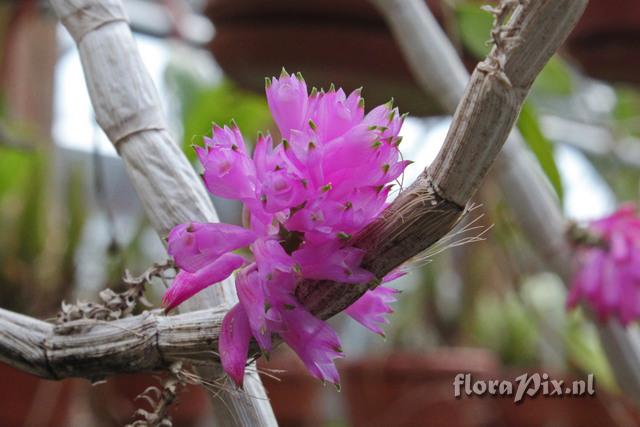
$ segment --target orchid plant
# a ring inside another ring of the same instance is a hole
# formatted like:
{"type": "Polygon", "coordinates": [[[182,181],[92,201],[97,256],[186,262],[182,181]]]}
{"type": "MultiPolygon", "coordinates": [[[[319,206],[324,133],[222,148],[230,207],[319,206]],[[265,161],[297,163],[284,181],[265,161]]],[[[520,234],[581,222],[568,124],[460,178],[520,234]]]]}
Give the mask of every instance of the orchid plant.
{"type": "Polygon", "coordinates": [[[241,131],[235,123],[222,127],[214,125],[211,138],[205,136],[204,145],[194,148],[203,167],[205,185],[212,194],[243,202],[246,227],[217,223],[189,223],[176,226],[168,236],[168,250],[180,270],[163,299],[163,305],[170,310],[203,289],[227,278],[235,271],[235,283],[239,301],[224,317],[219,343],[219,352],[223,368],[238,386],[242,386],[250,340],[254,339],[265,354],[271,352],[274,334],[280,336],[299,356],[311,374],[323,381],[339,385],[339,376],[333,360],[343,356],[339,337],[329,325],[306,310],[295,296],[295,287],[303,280],[328,280],[348,284],[379,283],[346,310],[347,314],[370,330],[381,335],[397,291],[385,285],[404,273],[395,271],[380,280],[360,266],[365,252],[351,244],[352,237],[379,216],[386,206],[390,191],[410,161],[403,160],[398,147],[402,139],[399,135],[404,118],[391,103],[378,106],[366,114],[360,89],[347,95],[343,90],[332,87],[326,92],[313,89],[310,94],[301,75],[290,75],[284,70],[280,77],[266,80],[267,102],[281,137],[277,145],[270,134],[259,134],[252,157],[248,152],[241,131]],[[249,247],[252,255],[250,259],[233,251],[249,247]]]}

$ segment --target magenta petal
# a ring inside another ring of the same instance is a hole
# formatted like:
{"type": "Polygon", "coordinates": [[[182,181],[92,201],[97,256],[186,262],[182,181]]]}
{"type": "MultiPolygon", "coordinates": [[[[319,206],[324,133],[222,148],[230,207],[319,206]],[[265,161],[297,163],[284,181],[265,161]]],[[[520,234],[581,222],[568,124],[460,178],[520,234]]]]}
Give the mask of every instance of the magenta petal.
{"type": "Polygon", "coordinates": [[[383,284],[391,282],[405,276],[408,273],[400,268],[395,268],[397,269],[393,270],[385,276],[384,277],[382,281],[383,284]]]}
{"type": "Polygon", "coordinates": [[[606,260],[606,256],[605,252],[598,249],[593,249],[580,254],[582,268],[577,272],[572,281],[572,286],[568,296],[567,303],[568,308],[572,308],[576,307],[580,300],[583,299],[590,301],[593,308],[600,307],[600,292],[602,288],[603,267],[606,260]]]}
{"type": "Polygon", "coordinates": [[[623,284],[622,269],[620,269],[615,264],[613,259],[608,259],[603,271],[602,302],[605,312],[616,311],[622,302],[623,296],[622,292],[623,284]]]}
{"type": "Polygon", "coordinates": [[[621,293],[625,296],[621,299],[619,312],[621,323],[626,326],[636,319],[638,311],[638,306],[640,302],[640,295],[638,287],[638,283],[629,276],[629,272],[624,269],[620,274],[620,283],[621,293]]]}
{"type": "Polygon", "coordinates": [[[360,267],[364,254],[363,250],[353,247],[340,248],[338,243],[333,241],[326,244],[320,245],[306,245],[292,254],[293,257],[300,266],[303,277],[318,280],[331,280],[346,283],[366,283],[376,278],[372,273],[360,267]]]}
{"type": "Polygon", "coordinates": [[[325,322],[318,319],[301,307],[281,310],[281,314],[287,329],[280,333],[283,339],[298,355],[312,375],[321,380],[330,382],[339,385],[339,376],[333,360],[343,356],[339,339],[334,330],[325,322]]]}
{"type": "Polygon", "coordinates": [[[174,259],[177,266],[184,270],[193,273],[215,260],[222,255],[230,251],[247,246],[257,238],[255,232],[242,227],[221,223],[192,223],[175,226],[168,236],[168,252],[174,259]]]}
{"type": "Polygon", "coordinates": [[[368,291],[353,304],[345,310],[348,315],[375,333],[384,336],[384,333],[380,326],[389,322],[385,315],[394,312],[389,305],[396,301],[396,296],[399,291],[392,288],[381,286],[368,291]]]}
{"type": "Polygon", "coordinates": [[[610,240],[610,249],[612,257],[616,262],[625,262],[631,254],[631,249],[626,235],[624,235],[628,233],[612,233],[610,240]]]}
{"type": "Polygon", "coordinates": [[[290,134],[291,130],[300,130],[306,125],[308,105],[309,101],[305,82],[297,76],[283,74],[279,79],[275,78],[267,82],[266,90],[267,102],[270,110],[283,138],[288,139],[290,134]]]}
{"type": "Polygon", "coordinates": [[[276,270],[282,272],[290,272],[294,267],[295,263],[293,258],[287,254],[278,241],[274,239],[262,238],[257,240],[251,245],[251,249],[256,259],[256,263],[261,274],[266,278],[274,273],[276,270]]]}
{"type": "MultiPolygon", "coordinates": [[[[275,269],[263,282],[263,287],[265,294],[265,298],[267,299],[270,306],[274,306],[279,309],[284,306],[293,306],[298,304],[297,298],[295,296],[295,291],[298,277],[296,273],[292,272],[283,272],[275,269]]],[[[279,317],[279,314],[273,313],[275,317],[279,317]]]]}
{"type": "Polygon", "coordinates": [[[265,211],[273,214],[289,208],[293,208],[301,204],[306,198],[308,178],[305,178],[304,171],[297,166],[304,168],[304,164],[300,163],[295,157],[290,155],[291,149],[290,145],[280,144],[274,148],[271,136],[259,136],[253,158],[256,169],[257,183],[255,196],[265,211]]]}
{"type": "Polygon", "coordinates": [[[199,150],[198,155],[201,161],[204,171],[203,177],[207,189],[213,194],[222,197],[230,199],[242,200],[254,197],[255,187],[255,167],[252,160],[245,154],[231,148],[220,145],[215,145],[211,147],[207,147],[206,152],[199,150]]]}
{"type": "Polygon", "coordinates": [[[362,229],[380,214],[385,206],[386,199],[390,190],[388,186],[381,189],[382,190],[372,187],[367,187],[359,188],[344,196],[343,198],[348,204],[349,208],[344,211],[341,218],[341,222],[337,227],[342,229],[350,234],[354,234],[362,229]]]}
{"type": "Polygon", "coordinates": [[[243,136],[235,123],[230,127],[226,126],[222,127],[214,124],[212,134],[212,138],[205,138],[206,145],[211,146],[217,145],[234,150],[246,155],[247,154],[243,136]]]}
{"type": "Polygon", "coordinates": [[[334,140],[325,146],[323,161],[323,172],[326,179],[334,184],[338,184],[343,177],[349,177],[357,183],[366,182],[370,175],[378,177],[381,173],[377,171],[372,171],[364,176],[355,176],[353,173],[354,169],[368,165],[370,169],[376,169],[373,166],[376,154],[376,144],[377,134],[365,125],[359,125],[349,130],[346,134],[334,140]]]}
{"type": "Polygon", "coordinates": [[[238,255],[231,253],[227,253],[219,258],[215,261],[194,273],[183,270],[177,274],[171,286],[165,293],[162,303],[166,310],[169,311],[197,293],[202,290],[229,277],[232,273],[244,263],[244,258],[238,255]]]}
{"type": "Polygon", "coordinates": [[[251,329],[253,335],[262,350],[267,352],[271,351],[271,331],[267,328],[266,307],[266,300],[263,287],[263,284],[256,267],[253,265],[239,272],[236,277],[236,288],[239,299],[247,315],[251,329]]]}
{"type": "Polygon", "coordinates": [[[345,204],[329,199],[318,199],[307,204],[304,208],[300,209],[290,217],[286,224],[288,229],[292,230],[305,232],[310,231],[317,231],[329,234],[335,229],[342,230],[341,222],[346,211],[345,204]]]}
{"type": "Polygon", "coordinates": [[[617,211],[610,215],[595,221],[591,222],[590,227],[595,230],[603,234],[608,235],[621,225],[626,226],[639,223],[640,219],[636,215],[636,209],[633,203],[623,203],[617,211]]]}
{"type": "Polygon", "coordinates": [[[363,123],[369,126],[374,126],[385,127],[389,124],[390,120],[390,116],[391,110],[387,104],[377,106],[364,116],[363,123]]]}
{"type": "Polygon", "coordinates": [[[321,141],[327,142],[343,135],[355,126],[361,122],[364,116],[364,110],[359,91],[355,91],[347,98],[343,90],[339,89],[323,93],[318,94],[311,107],[309,115],[315,126],[317,135],[321,141]]]}
{"type": "Polygon", "coordinates": [[[245,367],[248,356],[248,351],[251,334],[249,323],[247,316],[241,304],[236,304],[225,316],[222,323],[219,339],[218,349],[222,366],[224,370],[235,383],[237,386],[242,387],[243,383],[245,367]]]}
{"type": "Polygon", "coordinates": [[[407,160],[388,164],[383,165],[384,176],[378,182],[379,185],[385,184],[395,180],[401,176],[404,171],[406,167],[412,163],[412,161],[407,160]]]}
{"type": "Polygon", "coordinates": [[[301,204],[306,199],[306,187],[302,179],[296,175],[289,172],[285,169],[278,169],[280,170],[268,172],[261,182],[260,191],[260,198],[263,204],[264,210],[269,213],[275,213],[289,208],[293,208],[301,204]]]}
{"type": "Polygon", "coordinates": [[[264,174],[275,167],[272,160],[273,154],[273,140],[269,134],[265,135],[260,134],[256,142],[253,157],[253,161],[255,165],[257,178],[261,181],[264,177],[264,174]]]}

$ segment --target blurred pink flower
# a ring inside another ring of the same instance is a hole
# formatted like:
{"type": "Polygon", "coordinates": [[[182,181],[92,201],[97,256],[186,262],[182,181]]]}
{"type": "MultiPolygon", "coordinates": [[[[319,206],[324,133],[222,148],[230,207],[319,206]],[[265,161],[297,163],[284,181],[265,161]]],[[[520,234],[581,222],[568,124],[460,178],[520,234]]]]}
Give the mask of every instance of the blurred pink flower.
{"type": "Polygon", "coordinates": [[[585,300],[603,322],[611,317],[617,317],[624,326],[640,318],[640,218],[636,213],[635,207],[627,203],[613,214],[589,224],[589,230],[602,241],[597,245],[578,248],[578,257],[579,267],[574,279],[567,303],[569,308],[574,308],[581,300],[585,300]]]}
{"type": "MultiPolygon", "coordinates": [[[[270,135],[259,135],[252,158],[247,152],[243,138],[237,126],[214,127],[211,138],[205,138],[205,147],[195,147],[204,170],[204,182],[211,194],[243,201],[249,223],[248,228],[222,224],[185,224],[175,227],[168,237],[169,252],[181,270],[163,299],[167,308],[172,308],[196,292],[229,276],[233,270],[242,267],[235,277],[239,303],[226,316],[222,326],[219,349],[223,367],[236,384],[241,385],[251,337],[265,353],[271,350],[273,334],[278,334],[300,357],[313,376],[338,385],[339,379],[334,360],[342,355],[339,338],[330,326],[307,311],[295,298],[295,287],[303,279],[330,280],[345,283],[367,283],[375,280],[374,275],[361,267],[364,251],[350,245],[351,237],[377,218],[386,206],[392,184],[402,173],[409,162],[402,160],[398,147],[401,140],[399,134],[404,118],[390,103],[376,107],[366,115],[359,89],[348,95],[341,89],[332,88],[327,92],[314,90],[308,95],[306,84],[300,75],[289,75],[284,72],[279,78],[267,79],[266,89],[267,101],[282,138],[276,145],[270,135]],[[253,255],[253,261],[246,266],[243,258],[230,252],[247,246],[253,255]]],[[[389,306],[395,299],[395,291],[386,286],[368,292],[346,311],[350,316],[374,332],[381,334],[386,315],[392,311],[389,306]]],[[[385,282],[397,277],[403,273],[392,273],[385,278],[385,282]]]]}

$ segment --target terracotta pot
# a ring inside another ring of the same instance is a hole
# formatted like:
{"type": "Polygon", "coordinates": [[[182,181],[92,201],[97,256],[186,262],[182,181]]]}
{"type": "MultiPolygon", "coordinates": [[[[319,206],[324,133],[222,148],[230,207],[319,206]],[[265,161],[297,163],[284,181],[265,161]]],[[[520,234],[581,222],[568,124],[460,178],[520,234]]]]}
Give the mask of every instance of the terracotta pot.
{"type": "Polygon", "coordinates": [[[583,16],[570,36],[566,44],[570,55],[578,61],[588,75],[601,79],[617,82],[640,84],[640,0],[591,0],[583,16]]]}
{"type": "Polygon", "coordinates": [[[495,356],[488,351],[476,349],[452,348],[438,350],[427,354],[411,353],[393,353],[383,357],[369,358],[357,361],[346,362],[342,370],[344,389],[349,405],[349,420],[354,427],[397,426],[417,427],[422,426],[459,427],[494,426],[498,422],[494,399],[489,397],[455,398],[453,384],[455,376],[460,373],[471,373],[475,379],[488,378],[497,378],[499,364],[495,356]]]}
{"type": "MultiPolygon", "coordinates": [[[[161,385],[161,377],[150,374],[126,374],[108,378],[106,382],[92,386],[90,393],[91,407],[101,427],[120,427],[132,421],[135,411],[139,408],[149,410],[149,404],[144,400],[136,399],[146,388],[153,386],[157,387],[161,385]]],[[[187,427],[200,425],[208,410],[208,396],[203,388],[196,386],[188,386],[178,394],[178,398],[172,405],[170,412],[174,427],[187,427]]]]}
{"type": "MultiPolygon", "coordinates": [[[[534,427],[559,426],[566,427],[594,427],[635,426],[640,425],[640,415],[630,402],[621,396],[614,396],[597,388],[596,382],[596,392],[594,396],[564,397],[543,396],[538,395],[533,398],[528,397],[516,405],[511,398],[504,397],[496,399],[499,406],[501,418],[505,426],[534,427]]],[[[551,378],[564,380],[564,385],[571,384],[574,379],[583,379],[550,374],[551,378]]],[[[524,373],[520,372],[513,375],[504,375],[505,378],[512,379],[524,373]]],[[[517,387],[517,383],[513,383],[514,391],[517,387]]],[[[542,369],[536,372],[546,372],[542,369]]]]}
{"type": "Polygon", "coordinates": [[[276,351],[269,362],[260,359],[258,365],[261,371],[260,375],[266,389],[277,420],[280,427],[312,427],[322,425],[321,406],[321,393],[323,388],[320,382],[309,374],[300,360],[287,348],[282,347],[276,351]]]}
{"type": "MultiPolygon", "coordinates": [[[[206,12],[216,25],[216,34],[210,48],[215,58],[227,75],[244,88],[262,92],[265,76],[277,76],[283,66],[292,72],[301,71],[307,81],[316,86],[327,88],[332,82],[348,91],[364,85],[364,95],[370,107],[388,101],[392,96],[402,111],[408,111],[415,115],[442,114],[443,110],[433,101],[428,100],[415,83],[400,51],[381,17],[367,0],[333,0],[317,1],[277,0],[266,2],[258,0],[210,0],[206,12]]],[[[440,0],[427,0],[434,12],[440,17],[440,0]]]]}
{"type": "Polygon", "coordinates": [[[56,381],[47,381],[23,372],[0,362],[0,383],[4,389],[0,401],[0,426],[5,427],[62,427],[67,425],[72,393],[75,384],[72,380],[56,381]]]}

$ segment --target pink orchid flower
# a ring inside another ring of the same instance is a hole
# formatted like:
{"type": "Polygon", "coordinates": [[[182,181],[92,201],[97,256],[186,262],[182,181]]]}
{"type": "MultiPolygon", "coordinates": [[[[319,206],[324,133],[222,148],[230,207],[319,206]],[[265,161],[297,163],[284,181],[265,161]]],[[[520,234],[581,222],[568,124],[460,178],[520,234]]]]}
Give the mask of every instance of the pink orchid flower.
{"type": "MultiPolygon", "coordinates": [[[[204,171],[204,184],[213,195],[242,201],[249,223],[247,228],[224,224],[182,224],[174,228],[168,237],[169,252],[181,270],[163,300],[166,309],[171,309],[201,290],[229,277],[234,270],[239,303],[224,317],[219,343],[219,352],[223,368],[238,386],[242,385],[250,340],[254,339],[263,352],[271,352],[273,335],[277,334],[298,354],[311,374],[323,381],[338,385],[340,379],[333,360],[343,356],[338,336],[327,323],[313,316],[295,297],[295,287],[303,280],[330,280],[348,284],[367,284],[377,279],[362,266],[364,251],[350,245],[351,238],[378,217],[386,206],[390,188],[410,162],[402,160],[398,147],[401,140],[399,134],[404,118],[391,104],[381,105],[366,114],[360,89],[347,94],[341,89],[331,88],[328,92],[313,90],[310,95],[301,76],[284,73],[278,78],[267,79],[266,92],[268,104],[282,139],[276,145],[270,135],[259,135],[253,155],[249,155],[242,135],[235,123],[228,127],[213,126],[212,136],[205,138],[204,147],[195,147],[204,171]],[[248,261],[232,251],[247,247],[254,258],[248,261]]],[[[347,314],[366,327],[380,335],[395,298],[395,290],[381,286],[368,292],[347,310],[347,314]]],[[[383,281],[399,277],[403,273],[391,273],[383,281]]]]}

